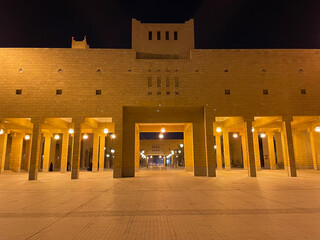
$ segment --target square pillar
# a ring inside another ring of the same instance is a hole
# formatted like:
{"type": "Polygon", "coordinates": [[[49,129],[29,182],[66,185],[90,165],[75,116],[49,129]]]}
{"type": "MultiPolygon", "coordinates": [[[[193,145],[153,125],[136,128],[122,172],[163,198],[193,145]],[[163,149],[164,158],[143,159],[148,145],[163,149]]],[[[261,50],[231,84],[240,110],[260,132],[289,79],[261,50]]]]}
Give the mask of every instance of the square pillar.
{"type": "Polygon", "coordinates": [[[98,170],[98,163],[99,153],[99,149],[100,141],[99,143],[100,138],[99,133],[98,131],[94,131],[93,134],[93,147],[92,164],[92,172],[97,172],[98,170]]]}
{"type": "Polygon", "coordinates": [[[139,134],[140,136],[139,128],[138,124],[135,124],[135,172],[139,172],[140,162],[140,143],[139,134]]]}
{"type": "Polygon", "coordinates": [[[248,173],[249,177],[256,177],[256,170],[255,161],[256,163],[255,156],[254,145],[252,127],[253,118],[254,117],[245,119],[245,123],[244,125],[245,131],[247,135],[248,156],[249,157],[248,166],[248,173]]]}
{"type": "Polygon", "coordinates": [[[43,163],[42,172],[48,172],[49,168],[50,157],[51,143],[51,134],[44,134],[45,141],[44,144],[44,150],[43,163]]]}
{"type": "Polygon", "coordinates": [[[259,140],[258,133],[256,130],[254,133],[253,131],[253,135],[254,151],[254,156],[255,160],[256,170],[259,171],[261,170],[261,166],[260,153],[259,140]]]}
{"type": "Polygon", "coordinates": [[[73,150],[72,162],[71,173],[71,179],[78,179],[79,177],[80,158],[81,144],[81,122],[76,119],[74,123],[74,131],[73,150]]]}
{"type": "Polygon", "coordinates": [[[100,148],[99,161],[99,172],[103,172],[104,170],[105,154],[105,143],[106,135],[102,134],[100,137],[100,146],[99,150],[100,148]]]}
{"type": "Polygon", "coordinates": [[[22,156],[23,144],[23,134],[19,133],[13,133],[12,136],[12,141],[10,158],[10,162],[9,169],[14,171],[15,172],[19,173],[20,172],[22,156]]]}
{"type": "Polygon", "coordinates": [[[229,137],[229,133],[226,129],[224,132],[223,130],[223,140],[224,156],[225,170],[231,170],[231,163],[230,154],[229,137]]]}
{"type": "Polygon", "coordinates": [[[193,122],[192,126],[193,130],[193,143],[194,151],[193,149],[194,159],[194,176],[207,176],[206,152],[205,139],[205,131],[203,118],[201,122],[197,121],[193,122]]]}
{"type": "Polygon", "coordinates": [[[41,152],[41,148],[40,144],[41,140],[41,123],[44,121],[41,119],[31,119],[31,121],[33,124],[32,142],[31,145],[31,154],[29,172],[29,180],[37,180],[38,172],[38,166],[41,152]]]}
{"type": "Polygon", "coordinates": [[[217,165],[217,169],[221,170],[222,168],[222,158],[221,143],[221,134],[217,134],[215,135],[216,151],[216,157],[217,165]]]}
{"type": "Polygon", "coordinates": [[[68,131],[63,131],[61,150],[61,159],[60,172],[63,173],[67,172],[68,153],[69,147],[69,135],[68,131]]]}
{"type": "Polygon", "coordinates": [[[24,168],[24,170],[29,171],[30,160],[31,154],[31,141],[26,141],[25,150],[24,168]]]}
{"type": "Polygon", "coordinates": [[[4,133],[0,135],[0,174],[4,173],[5,160],[7,145],[7,137],[8,135],[5,130],[4,133]]]}
{"type": "Polygon", "coordinates": [[[128,177],[134,177],[134,142],[135,126],[130,126],[130,124],[126,124],[122,118],[122,116],[118,116],[120,117],[114,118],[115,126],[114,133],[112,133],[116,135],[116,138],[111,140],[113,143],[113,148],[115,151],[113,161],[113,178],[128,177]],[[127,149],[123,149],[123,145],[129,148],[127,149]],[[123,138],[124,133],[127,135],[123,138]]]}
{"type": "Polygon", "coordinates": [[[283,118],[283,125],[286,136],[287,144],[287,146],[284,146],[287,148],[288,158],[288,175],[291,177],[297,177],[295,159],[293,143],[292,129],[291,125],[292,119],[292,117],[290,118],[283,118]]]}
{"type": "Polygon", "coordinates": [[[247,136],[246,132],[241,132],[240,134],[241,138],[242,152],[243,162],[243,166],[245,170],[248,170],[248,151],[247,140],[247,136]]]}
{"type": "Polygon", "coordinates": [[[312,153],[313,163],[314,170],[320,170],[320,164],[318,160],[319,155],[317,149],[318,151],[316,144],[316,136],[314,135],[318,134],[311,130],[309,131],[310,135],[310,140],[312,153]]]}
{"type": "Polygon", "coordinates": [[[214,136],[213,123],[215,119],[213,115],[209,112],[207,108],[205,106],[204,111],[204,122],[205,142],[206,158],[207,176],[210,177],[216,177],[216,158],[214,150],[214,136]]]}
{"type": "Polygon", "coordinates": [[[273,136],[274,138],[274,133],[269,132],[268,134],[267,132],[268,142],[268,147],[269,157],[270,165],[270,169],[274,170],[278,168],[277,167],[275,156],[274,141],[273,136]]]}
{"type": "MultiPolygon", "coordinates": [[[[186,123],[184,129],[184,149],[185,167],[185,171],[189,172],[193,172],[194,170],[194,164],[193,145],[193,131],[192,124],[190,123],[186,123]]],[[[173,165],[173,155],[172,158],[171,164],[173,165]]]]}

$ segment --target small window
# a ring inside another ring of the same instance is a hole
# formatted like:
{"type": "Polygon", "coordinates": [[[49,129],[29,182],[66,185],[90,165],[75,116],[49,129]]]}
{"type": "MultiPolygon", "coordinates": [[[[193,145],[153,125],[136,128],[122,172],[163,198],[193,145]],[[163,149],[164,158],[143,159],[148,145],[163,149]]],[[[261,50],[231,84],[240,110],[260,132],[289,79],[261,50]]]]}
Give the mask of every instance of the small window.
{"type": "Polygon", "coordinates": [[[174,33],[174,40],[178,40],[178,32],[176,30],[174,33]]]}
{"type": "Polygon", "coordinates": [[[161,92],[157,92],[157,95],[161,95],[161,92]]]}
{"type": "Polygon", "coordinates": [[[157,87],[161,87],[161,77],[157,77],[157,87]]]}
{"type": "Polygon", "coordinates": [[[166,87],[170,87],[170,78],[168,77],[166,77],[166,87]]]}
{"type": "Polygon", "coordinates": [[[151,40],[152,40],[152,31],[149,31],[148,35],[148,39],[151,40]]]}
{"type": "Polygon", "coordinates": [[[166,95],[170,95],[170,92],[166,92],[166,95]]]}
{"type": "Polygon", "coordinates": [[[301,89],[301,94],[304,95],[306,94],[306,89],[301,89]]]}
{"type": "Polygon", "coordinates": [[[175,77],[175,87],[179,87],[179,78],[177,77],[175,77]]]}
{"type": "Polygon", "coordinates": [[[263,89],[263,95],[268,95],[268,90],[267,89],[263,89]]]}
{"type": "Polygon", "coordinates": [[[60,89],[56,90],[56,95],[62,95],[62,91],[63,90],[60,89]]]}
{"type": "Polygon", "coordinates": [[[22,89],[16,89],[16,95],[21,95],[22,93],[22,89]]]}
{"type": "Polygon", "coordinates": [[[148,93],[148,96],[152,95],[152,92],[150,90],[148,93]]]}
{"type": "Polygon", "coordinates": [[[161,40],[161,32],[159,31],[157,31],[157,40],[161,40]]]}
{"type": "Polygon", "coordinates": [[[151,88],[152,86],[152,77],[148,77],[148,87],[151,88]]]}
{"type": "Polygon", "coordinates": [[[166,40],[169,40],[169,31],[166,31],[166,40]]]}
{"type": "Polygon", "coordinates": [[[102,90],[96,90],[96,95],[101,95],[102,94],[102,90]]]}
{"type": "Polygon", "coordinates": [[[225,90],[225,95],[231,95],[231,91],[229,90],[225,90]]]}
{"type": "Polygon", "coordinates": [[[177,91],[176,90],[175,95],[179,95],[179,92],[177,91]]]}

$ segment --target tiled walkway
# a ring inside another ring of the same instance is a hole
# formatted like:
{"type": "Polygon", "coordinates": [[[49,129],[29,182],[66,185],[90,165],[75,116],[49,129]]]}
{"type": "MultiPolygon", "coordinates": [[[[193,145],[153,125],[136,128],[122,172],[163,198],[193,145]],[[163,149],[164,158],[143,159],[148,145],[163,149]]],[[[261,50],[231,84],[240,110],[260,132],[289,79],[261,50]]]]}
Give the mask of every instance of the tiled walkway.
{"type": "Polygon", "coordinates": [[[39,181],[27,181],[27,174],[18,174],[6,173],[0,176],[0,239],[140,239],[183,239],[223,239],[227,240],[242,239],[248,240],[273,239],[320,239],[320,171],[298,171],[299,178],[288,178],[284,171],[266,171],[259,172],[258,178],[248,178],[245,171],[218,171],[218,178],[194,177],[181,170],[149,170],[139,171],[136,178],[113,179],[111,170],[103,173],[80,172],[80,180],[70,180],[70,173],[39,173],[39,181]]]}

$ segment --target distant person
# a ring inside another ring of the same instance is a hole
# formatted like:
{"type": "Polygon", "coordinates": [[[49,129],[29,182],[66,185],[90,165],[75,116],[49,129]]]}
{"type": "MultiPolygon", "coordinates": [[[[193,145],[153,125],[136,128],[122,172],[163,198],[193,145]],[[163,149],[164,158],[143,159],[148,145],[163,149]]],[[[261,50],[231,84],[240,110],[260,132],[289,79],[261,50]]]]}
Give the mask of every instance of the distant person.
{"type": "Polygon", "coordinates": [[[51,162],[50,164],[49,171],[52,172],[53,172],[53,163],[51,162]]]}
{"type": "Polygon", "coordinates": [[[70,171],[71,170],[71,166],[69,162],[67,162],[67,171],[70,171]]]}

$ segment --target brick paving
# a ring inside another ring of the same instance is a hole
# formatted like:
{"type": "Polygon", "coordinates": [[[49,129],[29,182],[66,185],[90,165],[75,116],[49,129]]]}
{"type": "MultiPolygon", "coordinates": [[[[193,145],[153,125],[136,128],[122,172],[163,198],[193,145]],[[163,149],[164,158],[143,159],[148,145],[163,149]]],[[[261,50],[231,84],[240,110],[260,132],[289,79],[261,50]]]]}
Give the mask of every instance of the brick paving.
{"type": "Polygon", "coordinates": [[[14,174],[7,172],[0,176],[0,239],[185,239],[223,239],[227,240],[244,239],[258,240],[263,239],[320,239],[320,172],[310,170],[298,171],[299,178],[288,178],[284,171],[277,170],[273,171],[269,170],[258,172],[258,178],[248,178],[245,171],[238,170],[228,171],[218,171],[218,178],[194,177],[180,169],[170,170],[157,168],[140,171],[135,178],[113,179],[111,170],[100,173],[80,172],[80,180],[70,180],[70,173],[39,173],[39,181],[27,181],[27,173],[14,174]]]}

